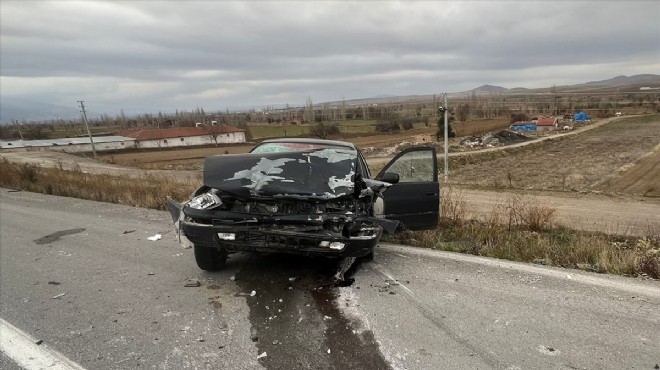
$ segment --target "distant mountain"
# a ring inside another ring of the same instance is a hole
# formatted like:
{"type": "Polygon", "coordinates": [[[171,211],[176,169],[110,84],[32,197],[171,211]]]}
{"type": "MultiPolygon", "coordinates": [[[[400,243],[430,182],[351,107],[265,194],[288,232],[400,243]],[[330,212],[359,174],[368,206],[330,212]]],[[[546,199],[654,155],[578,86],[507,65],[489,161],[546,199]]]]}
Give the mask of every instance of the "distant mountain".
{"type": "Polygon", "coordinates": [[[470,90],[470,92],[481,93],[500,93],[507,92],[510,90],[508,89],[500,86],[488,85],[483,85],[474,89],[470,90]]]}
{"type": "MultiPolygon", "coordinates": [[[[8,123],[13,120],[26,121],[45,121],[57,119],[81,119],[81,114],[79,110],[73,101],[71,107],[60,106],[52,104],[5,96],[0,96],[0,122],[4,123],[8,123]]],[[[88,118],[96,117],[98,113],[87,111],[88,118]]]]}
{"type": "MultiPolygon", "coordinates": [[[[463,97],[472,93],[481,94],[571,93],[611,93],[636,92],[645,87],[660,89],[660,75],[654,74],[641,74],[639,75],[627,76],[623,75],[600,81],[594,81],[570,85],[535,88],[516,87],[510,88],[486,84],[468,91],[449,93],[449,97],[463,97]]],[[[45,121],[57,119],[80,119],[80,113],[74,101],[70,106],[60,106],[42,102],[31,101],[14,97],[8,97],[0,95],[0,123],[7,123],[13,120],[26,121],[45,121]]],[[[348,100],[316,103],[316,106],[327,104],[339,106],[343,104],[358,105],[385,104],[417,101],[426,101],[432,99],[440,99],[440,95],[432,95],[434,94],[398,96],[382,94],[374,97],[348,100]]],[[[100,113],[87,111],[87,115],[91,119],[99,117],[100,113]]],[[[269,108],[284,108],[284,105],[268,105],[269,108]]]]}
{"type": "Polygon", "coordinates": [[[588,82],[580,85],[587,86],[608,86],[615,85],[636,84],[640,82],[653,82],[658,83],[660,79],[660,75],[648,74],[641,74],[628,77],[624,75],[618,76],[607,80],[597,81],[588,82]]]}
{"type": "Polygon", "coordinates": [[[593,81],[579,84],[558,86],[539,88],[527,88],[519,87],[508,89],[500,86],[484,85],[471,90],[449,95],[455,95],[462,96],[474,93],[478,94],[501,93],[515,94],[536,93],[547,93],[551,92],[556,93],[568,92],[575,93],[615,92],[638,91],[642,87],[660,87],[660,75],[650,74],[643,74],[631,76],[618,76],[610,79],[599,81],[593,81]]]}

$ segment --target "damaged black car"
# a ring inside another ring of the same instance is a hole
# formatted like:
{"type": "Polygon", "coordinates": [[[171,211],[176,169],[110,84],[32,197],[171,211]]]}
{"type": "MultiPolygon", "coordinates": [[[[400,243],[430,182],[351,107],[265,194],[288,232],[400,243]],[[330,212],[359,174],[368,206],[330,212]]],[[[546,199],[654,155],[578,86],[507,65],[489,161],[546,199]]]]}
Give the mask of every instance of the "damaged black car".
{"type": "Polygon", "coordinates": [[[262,142],[247,154],[213,156],[206,158],[203,173],[203,185],[192,194],[191,199],[182,204],[169,197],[167,199],[179,240],[184,245],[193,247],[197,265],[204,270],[214,271],[223,267],[228,254],[241,251],[250,252],[280,252],[343,258],[350,257],[370,259],[383,232],[392,233],[404,227],[412,230],[429,229],[437,227],[439,208],[439,187],[436,154],[433,148],[417,147],[401,152],[373,179],[362,155],[353,144],[340,141],[309,139],[275,139],[262,142]]]}

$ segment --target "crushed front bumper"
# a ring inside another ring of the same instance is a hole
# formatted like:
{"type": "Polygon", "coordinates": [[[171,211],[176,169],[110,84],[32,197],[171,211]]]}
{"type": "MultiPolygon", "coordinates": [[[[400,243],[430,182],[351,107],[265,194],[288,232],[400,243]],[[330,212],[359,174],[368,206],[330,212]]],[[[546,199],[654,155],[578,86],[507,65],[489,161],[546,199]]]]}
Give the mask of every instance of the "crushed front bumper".
{"type": "Polygon", "coordinates": [[[344,216],[343,233],[331,232],[322,227],[325,222],[332,221],[334,216],[326,215],[283,215],[271,216],[240,213],[225,211],[215,211],[199,210],[186,207],[168,197],[168,204],[180,241],[202,246],[220,248],[230,253],[239,251],[254,252],[276,252],[333,257],[361,257],[370,253],[379,241],[383,231],[382,222],[392,222],[370,217],[344,216]]]}

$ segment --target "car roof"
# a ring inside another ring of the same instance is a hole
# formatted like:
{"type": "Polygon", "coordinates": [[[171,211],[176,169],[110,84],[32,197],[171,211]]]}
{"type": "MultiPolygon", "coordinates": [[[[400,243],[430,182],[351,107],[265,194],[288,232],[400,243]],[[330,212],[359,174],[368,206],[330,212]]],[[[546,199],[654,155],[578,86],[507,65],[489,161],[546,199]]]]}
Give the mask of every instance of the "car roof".
{"type": "Polygon", "coordinates": [[[357,149],[354,144],[348,142],[333,140],[329,140],[310,138],[279,138],[275,139],[271,139],[265,140],[260,144],[269,143],[290,143],[309,144],[326,145],[341,146],[350,148],[354,150],[358,150],[357,149]]]}

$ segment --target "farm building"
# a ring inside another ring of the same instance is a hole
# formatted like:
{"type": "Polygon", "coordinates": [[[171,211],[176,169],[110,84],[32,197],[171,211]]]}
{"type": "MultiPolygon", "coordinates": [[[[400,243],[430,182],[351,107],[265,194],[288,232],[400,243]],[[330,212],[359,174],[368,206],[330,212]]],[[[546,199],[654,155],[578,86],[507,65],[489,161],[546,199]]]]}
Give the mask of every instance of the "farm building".
{"type": "Polygon", "coordinates": [[[245,130],[226,125],[219,125],[215,126],[189,127],[159,129],[133,130],[123,131],[118,134],[135,139],[135,147],[140,148],[156,148],[205,145],[212,144],[221,144],[242,143],[246,142],[245,130]]]}
{"type": "MultiPolygon", "coordinates": [[[[74,138],[68,138],[41,140],[28,140],[0,141],[0,147],[2,150],[21,151],[57,151],[70,153],[77,152],[92,152],[92,146],[89,137],[78,137],[74,138]]],[[[134,147],[134,139],[129,137],[119,136],[100,136],[93,138],[94,147],[96,151],[100,151],[119,150],[134,147]]]]}
{"type": "Polygon", "coordinates": [[[551,131],[556,130],[559,126],[559,122],[557,117],[542,117],[537,120],[536,125],[536,131],[551,131]]]}

